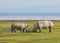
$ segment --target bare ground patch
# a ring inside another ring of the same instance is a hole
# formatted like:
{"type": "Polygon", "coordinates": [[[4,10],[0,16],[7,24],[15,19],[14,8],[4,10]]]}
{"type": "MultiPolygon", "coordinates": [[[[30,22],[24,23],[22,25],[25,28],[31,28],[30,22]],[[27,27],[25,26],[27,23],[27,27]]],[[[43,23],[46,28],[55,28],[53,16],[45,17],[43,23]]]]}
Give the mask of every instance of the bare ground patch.
{"type": "Polygon", "coordinates": [[[7,28],[6,28],[4,29],[0,29],[1,30],[0,33],[10,32],[12,30],[7,28]]]}

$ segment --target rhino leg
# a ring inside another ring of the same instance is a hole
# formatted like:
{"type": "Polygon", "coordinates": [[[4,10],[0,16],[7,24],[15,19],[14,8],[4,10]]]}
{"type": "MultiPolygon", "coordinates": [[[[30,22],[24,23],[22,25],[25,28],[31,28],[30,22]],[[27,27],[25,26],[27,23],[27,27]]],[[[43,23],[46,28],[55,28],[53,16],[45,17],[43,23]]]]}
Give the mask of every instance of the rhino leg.
{"type": "Polygon", "coordinates": [[[52,30],[52,27],[50,25],[49,27],[49,32],[53,31],[52,30]]]}
{"type": "Polygon", "coordinates": [[[38,27],[40,33],[42,31],[42,27],[38,27]]]}
{"type": "Polygon", "coordinates": [[[18,28],[20,31],[21,33],[22,31],[22,27],[20,25],[18,28]]]}
{"type": "Polygon", "coordinates": [[[12,25],[11,28],[11,32],[14,32],[14,29],[12,25]]]}
{"type": "Polygon", "coordinates": [[[12,25],[11,28],[11,32],[15,32],[16,34],[16,30],[14,25],[12,25]]]}
{"type": "Polygon", "coordinates": [[[22,29],[20,29],[20,32],[22,32],[22,29]]]}
{"type": "Polygon", "coordinates": [[[25,29],[26,28],[23,28],[23,33],[25,29]]]}
{"type": "Polygon", "coordinates": [[[16,34],[16,30],[17,29],[13,28],[12,27],[11,32],[15,32],[16,34]]]}
{"type": "Polygon", "coordinates": [[[16,32],[16,30],[14,29],[15,34],[16,32]]]}

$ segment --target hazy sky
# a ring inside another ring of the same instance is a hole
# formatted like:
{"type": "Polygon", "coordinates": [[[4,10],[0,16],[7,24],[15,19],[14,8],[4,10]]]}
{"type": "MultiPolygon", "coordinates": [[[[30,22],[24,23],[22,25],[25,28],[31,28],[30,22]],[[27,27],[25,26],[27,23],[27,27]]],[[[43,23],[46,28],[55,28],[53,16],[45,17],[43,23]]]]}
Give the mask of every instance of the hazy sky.
{"type": "Polygon", "coordinates": [[[0,0],[0,13],[46,13],[44,12],[51,13],[49,12],[58,13],[59,12],[60,14],[60,0],[0,0]]]}

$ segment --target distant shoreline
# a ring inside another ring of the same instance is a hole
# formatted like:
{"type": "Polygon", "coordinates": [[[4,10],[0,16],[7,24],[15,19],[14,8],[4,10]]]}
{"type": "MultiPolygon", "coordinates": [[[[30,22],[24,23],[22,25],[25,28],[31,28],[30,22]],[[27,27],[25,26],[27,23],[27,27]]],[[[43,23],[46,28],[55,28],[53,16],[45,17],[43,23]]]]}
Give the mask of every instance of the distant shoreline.
{"type": "Polygon", "coordinates": [[[0,20],[60,20],[60,18],[0,18],[0,20]]]}
{"type": "Polygon", "coordinates": [[[44,17],[44,19],[40,18],[0,18],[0,22],[22,22],[33,21],[45,20],[55,21],[59,21],[60,23],[60,18],[49,18],[45,19],[44,17]]]}
{"type": "Polygon", "coordinates": [[[60,19],[54,18],[43,18],[45,19],[39,18],[3,18],[1,19],[0,17],[0,20],[60,20],[60,19]]]}

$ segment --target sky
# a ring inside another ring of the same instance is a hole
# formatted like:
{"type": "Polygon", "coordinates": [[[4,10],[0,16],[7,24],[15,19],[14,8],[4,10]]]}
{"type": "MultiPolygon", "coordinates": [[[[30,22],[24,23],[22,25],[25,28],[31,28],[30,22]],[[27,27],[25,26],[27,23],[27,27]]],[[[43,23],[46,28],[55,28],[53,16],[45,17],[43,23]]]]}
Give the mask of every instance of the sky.
{"type": "Polygon", "coordinates": [[[0,0],[0,18],[60,18],[60,0],[0,0]]]}
{"type": "Polygon", "coordinates": [[[0,0],[0,13],[60,13],[60,0],[0,0]]]}

